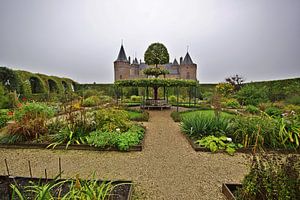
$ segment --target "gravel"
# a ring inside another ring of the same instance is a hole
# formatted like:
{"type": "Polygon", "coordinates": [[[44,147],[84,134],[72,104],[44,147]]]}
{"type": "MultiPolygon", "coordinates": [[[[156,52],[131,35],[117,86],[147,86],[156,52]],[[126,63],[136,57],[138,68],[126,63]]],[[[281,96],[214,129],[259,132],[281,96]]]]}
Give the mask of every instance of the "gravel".
{"type": "Polygon", "coordinates": [[[76,151],[21,149],[0,149],[0,174],[6,174],[6,170],[4,158],[8,160],[10,174],[17,176],[29,176],[28,165],[28,160],[30,160],[34,177],[44,177],[44,169],[47,169],[48,177],[54,176],[58,174],[58,158],[60,157],[62,161],[63,178],[70,177],[75,177],[77,173],[84,178],[89,178],[95,172],[95,176],[100,179],[119,180],[132,180],[134,183],[134,199],[169,199],[167,200],[184,199],[190,200],[197,199],[226,199],[221,192],[221,184],[227,182],[240,182],[247,172],[250,161],[249,157],[245,154],[237,153],[233,156],[221,153],[214,154],[203,152],[195,152],[180,131],[179,125],[172,120],[170,116],[171,110],[166,110],[162,111],[149,111],[150,115],[149,122],[143,123],[147,128],[144,148],[142,152],[108,152],[86,151],[76,151]]]}

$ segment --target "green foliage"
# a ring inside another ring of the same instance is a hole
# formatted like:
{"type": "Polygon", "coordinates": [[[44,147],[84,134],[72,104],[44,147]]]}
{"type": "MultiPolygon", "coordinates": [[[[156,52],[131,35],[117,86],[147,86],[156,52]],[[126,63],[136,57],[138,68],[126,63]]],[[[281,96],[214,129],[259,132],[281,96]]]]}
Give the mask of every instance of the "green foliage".
{"type": "Polygon", "coordinates": [[[240,106],[239,102],[235,99],[226,99],[225,102],[223,102],[221,103],[223,107],[230,108],[239,108],[240,106]]]}
{"type": "Polygon", "coordinates": [[[134,102],[141,102],[142,100],[142,96],[140,96],[132,95],[130,98],[131,101],[134,102]]]}
{"type": "Polygon", "coordinates": [[[8,90],[9,91],[15,91],[13,90],[19,91],[19,82],[18,78],[14,72],[14,71],[6,67],[0,67],[0,85],[5,85],[5,86],[8,90]]]}
{"type": "Polygon", "coordinates": [[[99,105],[101,101],[99,97],[97,96],[91,96],[83,100],[82,105],[82,106],[87,107],[91,107],[99,105]]]}
{"type": "Polygon", "coordinates": [[[177,102],[177,97],[173,95],[168,97],[168,101],[172,104],[178,103],[177,102]]]}
{"type": "Polygon", "coordinates": [[[283,110],[288,113],[290,114],[294,112],[294,113],[299,114],[300,114],[300,106],[295,105],[291,104],[284,106],[283,110]]]}
{"type": "Polygon", "coordinates": [[[290,104],[299,105],[300,107],[300,95],[295,95],[287,97],[286,102],[290,104]]]}
{"type": "Polygon", "coordinates": [[[127,109],[128,115],[129,115],[129,119],[133,121],[148,121],[149,119],[149,113],[145,111],[141,110],[133,110],[133,109],[131,110],[127,109]]]}
{"type": "Polygon", "coordinates": [[[31,119],[40,118],[44,119],[48,119],[54,116],[55,113],[53,108],[44,103],[33,102],[31,103],[27,103],[23,105],[15,111],[15,119],[16,121],[20,121],[24,119],[24,118],[31,119]]]}
{"type": "Polygon", "coordinates": [[[159,43],[152,43],[147,49],[144,55],[144,59],[147,64],[149,65],[153,65],[164,64],[169,63],[169,54],[167,49],[163,44],[159,43]]]}
{"type": "Polygon", "coordinates": [[[170,73],[169,72],[168,70],[154,67],[150,67],[145,69],[144,68],[143,73],[148,76],[153,76],[157,78],[158,77],[161,75],[165,75],[170,73]]]}
{"type": "Polygon", "coordinates": [[[0,129],[5,126],[6,126],[6,124],[9,120],[9,116],[7,114],[7,110],[0,110],[0,129]]]}
{"type": "Polygon", "coordinates": [[[297,155],[289,156],[285,159],[280,158],[273,155],[264,156],[258,157],[254,157],[251,168],[249,174],[245,176],[244,180],[242,182],[242,188],[239,188],[236,194],[238,200],[258,200],[265,199],[288,200],[293,200],[298,198],[300,193],[300,187],[299,189],[300,181],[299,167],[300,165],[299,158],[297,155]]]}
{"type": "Polygon", "coordinates": [[[102,148],[106,147],[110,147],[117,146],[119,150],[123,150],[123,151],[127,150],[132,146],[139,144],[140,140],[143,138],[144,134],[144,128],[140,126],[136,125],[134,125],[127,131],[122,133],[117,131],[112,132],[102,131],[95,131],[89,134],[86,138],[87,143],[93,146],[102,148]]]}
{"type": "Polygon", "coordinates": [[[197,86],[198,82],[194,80],[176,79],[169,79],[167,78],[163,79],[158,78],[154,79],[139,79],[125,80],[121,80],[115,81],[115,86],[120,87],[163,87],[182,87],[197,86]]]}
{"type": "Polygon", "coordinates": [[[192,137],[201,138],[205,136],[212,135],[217,136],[226,135],[226,134],[229,130],[229,119],[225,117],[218,117],[206,115],[199,113],[193,113],[195,114],[190,114],[185,116],[182,118],[181,129],[182,131],[192,137]]]}
{"type": "Polygon", "coordinates": [[[112,132],[117,131],[115,130],[120,129],[121,132],[127,131],[131,125],[131,123],[129,119],[129,116],[127,112],[123,110],[119,110],[115,108],[105,108],[107,109],[102,109],[98,110],[95,114],[95,122],[98,130],[112,132]]]}
{"type": "Polygon", "coordinates": [[[245,109],[246,112],[253,114],[259,114],[260,112],[259,108],[258,108],[255,106],[251,105],[247,105],[245,109]]]}
{"type": "Polygon", "coordinates": [[[220,84],[216,85],[216,89],[218,93],[225,97],[227,97],[231,94],[233,93],[234,89],[235,89],[233,85],[229,83],[218,83],[220,84]]]}
{"type": "Polygon", "coordinates": [[[242,105],[252,105],[256,106],[260,103],[265,102],[268,100],[267,93],[267,89],[266,87],[262,87],[258,88],[253,85],[249,84],[247,84],[239,90],[236,94],[236,96],[239,101],[242,105]]]}
{"type": "Polygon", "coordinates": [[[112,194],[113,189],[119,185],[114,185],[110,182],[100,182],[97,180],[81,180],[77,175],[76,180],[66,179],[68,180],[59,180],[55,179],[55,180],[44,183],[41,181],[37,182],[30,182],[31,185],[26,186],[20,190],[19,185],[15,184],[11,184],[12,192],[12,199],[29,200],[29,199],[41,200],[60,199],[64,200],[69,199],[78,199],[90,200],[94,199],[101,200],[108,199],[112,194]],[[63,191],[62,188],[68,188],[68,191],[63,191]],[[67,184],[67,187],[63,186],[67,184]]]}
{"type": "Polygon", "coordinates": [[[282,110],[276,107],[268,107],[268,109],[267,107],[265,111],[268,115],[273,116],[282,116],[280,115],[284,112],[282,110]]]}
{"type": "Polygon", "coordinates": [[[216,137],[211,135],[212,136],[207,136],[201,139],[196,141],[197,144],[206,148],[210,149],[211,152],[216,152],[219,150],[225,150],[229,155],[233,155],[235,152],[237,148],[241,148],[244,147],[240,144],[236,144],[231,141],[231,138],[228,138],[225,136],[216,137]]]}
{"type": "Polygon", "coordinates": [[[2,84],[0,82],[0,109],[7,108],[8,108],[10,103],[9,104],[10,100],[9,97],[5,91],[5,90],[2,84]]]}

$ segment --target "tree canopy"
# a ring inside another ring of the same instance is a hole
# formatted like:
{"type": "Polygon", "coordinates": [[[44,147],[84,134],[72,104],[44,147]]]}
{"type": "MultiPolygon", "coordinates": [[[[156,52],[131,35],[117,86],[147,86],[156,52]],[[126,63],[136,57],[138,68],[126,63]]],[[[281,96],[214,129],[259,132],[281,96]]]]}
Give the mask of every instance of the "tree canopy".
{"type": "Polygon", "coordinates": [[[169,74],[169,71],[168,70],[159,68],[150,67],[145,69],[144,68],[143,72],[145,75],[150,76],[155,76],[156,78],[160,76],[160,75],[164,75],[169,74]]]}
{"type": "Polygon", "coordinates": [[[151,65],[155,65],[157,68],[157,65],[161,64],[165,64],[169,62],[169,54],[167,49],[163,44],[159,43],[152,43],[147,49],[144,55],[144,59],[146,63],[146,64],[151,65]]]}

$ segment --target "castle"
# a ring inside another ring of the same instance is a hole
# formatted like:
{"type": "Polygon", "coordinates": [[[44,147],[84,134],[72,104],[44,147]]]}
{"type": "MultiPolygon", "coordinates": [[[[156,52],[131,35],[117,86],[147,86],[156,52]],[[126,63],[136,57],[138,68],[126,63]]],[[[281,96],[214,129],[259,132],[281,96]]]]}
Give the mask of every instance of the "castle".
{"type": "MultiPolygon", "coordinates": [[[[123,79],[130,79],[145,78],[147,77],[143,74],[143,70],[150,67],[146,63],[140,62],[135,58],[134,58],[131,63],[131,58],[129,57],[127,58],[123,45],[122,44],[117,58],[114,62],[114,79],[115,81],[123,79]]],[[[168,63],[163,65],[159,65],[159,67],[166,69],[170,72],[166,76],[166,78],[182,79],[186,79],[197,80],[197,64],[193,63],[193,62],[188,52],[187,52],[184,58],[180,57],[180,61],[179,64],[175,58],[173,62],[174,63],[168,63]]]]}

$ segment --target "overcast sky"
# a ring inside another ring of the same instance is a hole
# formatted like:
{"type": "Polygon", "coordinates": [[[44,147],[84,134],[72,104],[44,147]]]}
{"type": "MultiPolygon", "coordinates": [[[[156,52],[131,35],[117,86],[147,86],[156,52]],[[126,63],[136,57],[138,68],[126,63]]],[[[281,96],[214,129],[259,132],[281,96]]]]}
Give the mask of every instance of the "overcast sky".
{"type": "Polygon", "coordinates": [[[0,0],[0,65],[20,69],[60,76],[69,77],[81,83],[104,83],[113,82],[113,62],[116,58],[120,47],[121,40],[124,39],[124,45],[127,56],[137,55],[138,59],[142,59],[146,49],[152,42],[161,42],[167,46],[170,56],[170,61],[185,55],[188,44],[190,54],[193,60],[198,66],[198,78],[201,83],[222,82],[225,77],[236,74],[242,75],[249,81],[291,78],[300,76],[300,0],[147,0],[35,0],[0,0]]]}

